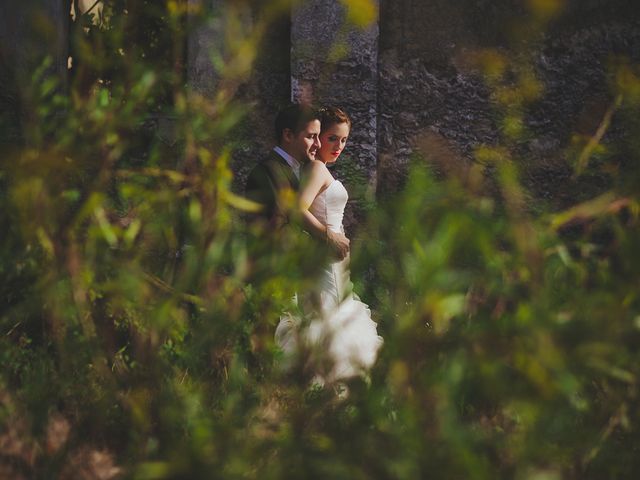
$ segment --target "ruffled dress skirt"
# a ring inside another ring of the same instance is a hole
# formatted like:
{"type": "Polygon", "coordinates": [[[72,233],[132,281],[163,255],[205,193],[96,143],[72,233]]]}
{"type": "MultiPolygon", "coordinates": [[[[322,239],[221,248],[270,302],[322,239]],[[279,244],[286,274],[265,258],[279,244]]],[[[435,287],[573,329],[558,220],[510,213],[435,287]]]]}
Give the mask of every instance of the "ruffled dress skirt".
{"type": "Polygon", "coordinates": [[[289,314],[283,316],[276,330],[275,337],[276,342],[284,352],[286,365],[298,361],[304,361],[306,367],[312,369],[315,375],[316,381],[329,383],[363,375],[373,366],[383,342],[377,331],[377,324],[372,320],[370,308],[353,293],[349,277],[348,258],[342,261],[334,262],[323,270],[318,284],[319,288],[297,297],[304,317],[299,318],[289,314]]]}

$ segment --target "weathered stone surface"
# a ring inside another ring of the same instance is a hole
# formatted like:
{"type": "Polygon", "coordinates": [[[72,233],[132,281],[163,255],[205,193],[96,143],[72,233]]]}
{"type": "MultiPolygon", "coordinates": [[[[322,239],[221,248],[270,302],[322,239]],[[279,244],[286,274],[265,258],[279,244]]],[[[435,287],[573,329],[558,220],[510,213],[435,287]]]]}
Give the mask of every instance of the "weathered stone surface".
{"type": "Polygon", "coordinates": [[[225,5],[225,0],[188,0],[189,6],[193,9],[199,8],[204,10],[204,17],[207,23],[200,23],[196,26],[192,26],[193,30],[190,34],[187,43],[187,76],[189,84],[194,90],[204,95],[214,96],[219,79],[219,75],[211,59],[213,53],[220,54],[220,49],[224,42],[224,29],[223,18],[220,12],[225,5]]]}
{"type": "Polygon", "coordinates": [[[390,54],[380,60],[380,94],[379,147],[380,154],[379,171],[379,189],[381,193],[396,191],[403,184],[407,166],[421,137],[428,133],[435,133],[453,142],[460,151],[469,154],[474,145],[483,142],[493,142],[496,137],[496,128],[492,118],[492,112],[487,89],[478,77],[463,74],[450,69],[443,71],[424,64],[419,58],[402,62],[396,55],[390,54]]]}
{"type": "MultiPolygon", "coordinates": [[[[493,144],[500,139],[498,107],[491,100],[490,92],[480,75],[462,67],[458,59],[467,52],[484,47],[497,48],[503,52],[528,49],[517,32],[522,32],[522,3],[509,0],[484,0],[415,2],[410,0],[388,0],[381,3],[379,75],[378,191],[392,193],[403,185],[409,161],[419,149],[420,139],[424,133],[441,135],[456,152],[470,160],[474,148],[482,143],[493,144]]],[[[524,139],[517,152],[524,168],[524,179],[539,199],[551,199],[556,206],[568,203],[576,192],[568,187],[571,171],[563,152],[573,132],[593,134],[612,98],[608,80],[609,64],[613,56],[625,56],[638,63],[640,53],[640,11],[630,0],[591,0],[580,2],[573,0],[567,3],[564,13],[546,32],[532,59],[535,71],[545,88],[542,99],[532,106],[526,120],[532,137],[524,139]]],[[[614,123],[607,139],[620,135],[614,123]]],[[[603,179],[594,178],[594,185],[603,183],[603,179]]]]}

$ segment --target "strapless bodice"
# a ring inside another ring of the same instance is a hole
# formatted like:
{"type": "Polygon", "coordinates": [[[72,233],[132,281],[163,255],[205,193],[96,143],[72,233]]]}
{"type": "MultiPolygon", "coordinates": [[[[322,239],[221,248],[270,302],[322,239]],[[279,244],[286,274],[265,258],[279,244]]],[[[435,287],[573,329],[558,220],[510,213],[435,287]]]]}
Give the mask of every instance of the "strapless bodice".
{"type": "Polygon", "coordinates": [[[348,199],[348,194],[346,189],[342,183],[338,180],[333,180],[333,182],[322,192],[316,196],[309,210],[316,218],[331,230],[337,232],[343,231],[342,223],[345,209],[348,199]]]}

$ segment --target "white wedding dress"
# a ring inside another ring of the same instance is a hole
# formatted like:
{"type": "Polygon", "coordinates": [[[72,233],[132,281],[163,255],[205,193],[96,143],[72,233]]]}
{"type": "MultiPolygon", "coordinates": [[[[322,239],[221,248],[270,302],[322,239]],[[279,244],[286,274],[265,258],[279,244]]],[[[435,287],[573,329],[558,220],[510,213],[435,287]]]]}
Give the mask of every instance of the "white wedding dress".
{"type": "MultiPolygon", "coordinates": [[[[318,381],[331,382],[364,374],[374,363],[383,340],[377,333],[376,324],[371,318],[371,311],[352,291],[352,286],[349,275],[348,258],[328,264],[323,270],[316,291],[298,295],[300,308],[304,313],[306,321],[288,314],[281,318],[275,334],[276,343],[284,352],[287,363],[293,362],[302,351],[308,352],[308,359],[318,381]]],[[[342,223],[344,212],[348,199],[348,193],[340,181],[335,180],[314,199],[309,211],[321,222],[334,232],[344,232],[342,223]]]]}

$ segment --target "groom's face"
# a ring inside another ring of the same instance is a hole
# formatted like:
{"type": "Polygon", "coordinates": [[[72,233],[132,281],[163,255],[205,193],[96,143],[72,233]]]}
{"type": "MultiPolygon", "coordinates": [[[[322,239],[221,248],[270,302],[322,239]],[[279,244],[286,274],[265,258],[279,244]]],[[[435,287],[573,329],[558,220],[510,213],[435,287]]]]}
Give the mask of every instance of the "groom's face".
{"type": "Polygon", "coordinates": [[[314,120],[310,122],[297,134],[287,128],[283,134],[284,139],[283,146],[286,151],[297,160],[303,163],[315,159],[320,146],[319,136],[321,124],[319,120],[314,120]]]}

